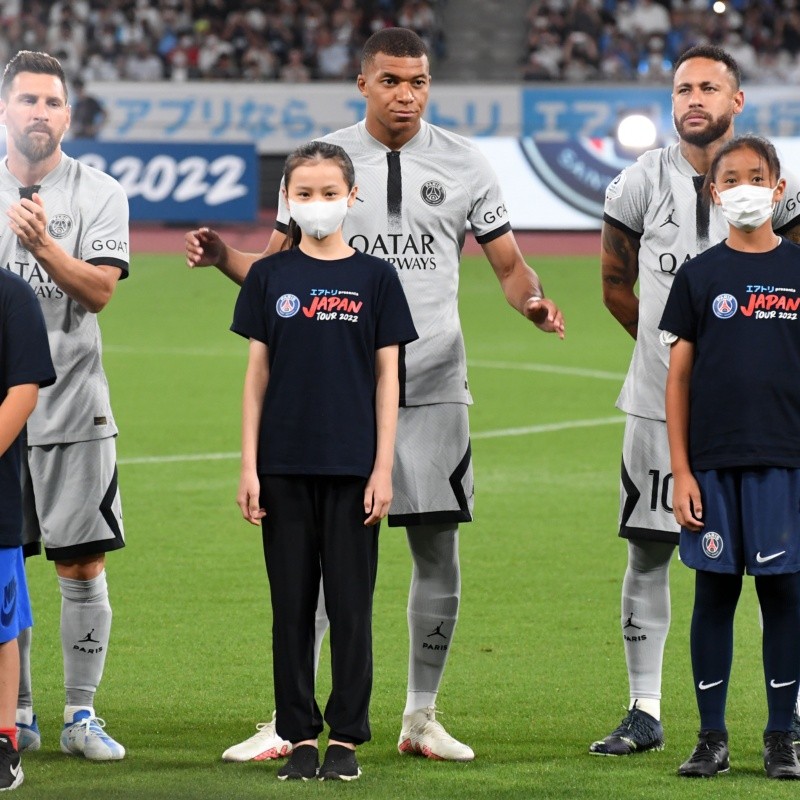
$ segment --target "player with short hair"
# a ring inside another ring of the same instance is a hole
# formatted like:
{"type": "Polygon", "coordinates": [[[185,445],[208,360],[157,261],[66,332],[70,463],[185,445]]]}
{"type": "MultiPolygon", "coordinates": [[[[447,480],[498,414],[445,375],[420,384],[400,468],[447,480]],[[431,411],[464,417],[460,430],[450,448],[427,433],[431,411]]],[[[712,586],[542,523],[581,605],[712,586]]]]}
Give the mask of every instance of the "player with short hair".
{"type": "Polygon", "coordinates": [[[31,627],[32,619],[22,552],[22,509],[20,479],[20,463],[22,459],[22,432],[27,418],[35,407],[39,389],[52,384],[55,380],[43,315],[33,292],[22,279],[0,268],[0,600],[2,604],[0,615],[0,791],[13,790],[25,780],[18,749],[15,715],[19,685],[19,655],[17,639],[21,632],[31,627]]]}
{"type": "MultiPolygon", "coordinates": [[[[58,379],[55,385],[40,392],[38,405],[27,423],[27,459],[23,460],[24,538],[26,556],[38,552],[43,541],[47,559],[54,561],[62,598],[61,632],[66,698],[61,745],[62,751],[96,761],[124,758],[124,748],[103,731],[104,722],[95,716],[94,699],[107,655],[112,614],[106,585],[105,553],[125,546],[114,448],[117,433],[101,358],[101,337],[96,315],[110,300],[118,281],[128,274],[128,202],[116,180],[63,154],[60,144],[71,122],[64,72],[59,62],[47,53],[20,51],[7,64],[0,86],[0,120],[6,129],[7,157],[0,167],[0,207],[7,221],[7,235],[0,236],[0,265],[24,278],[41,302],[58,379]]],[[[30,634],[20,638],[21,672],[17,725],[22,749],[38,749],[41,739],[32,704],[30,666],[30,634]]]]}
{"type": "Polygon", "coordinates": [[[774,145],[758,136],[742,136],[729,142],[719,150],[709,169],[706,190],[729,222],[728,238],[694,258],[676,275],[661,319],[662,341],[670,350],[665,402],[670,453],[674,477],[674,514],[680,526],[680,560],[695,571],[695,594],[690,639],[692,664],[700,724],[697,746],[677,772],[684,777],[712,777],[730,768],[725,710],[733,656],[733,622],[745,572],[753,577],[763,616],[763,661],[768,717],[763,735],[765,768],[768,778],[800,780],[800,766],[793,742],[792,722],[800,675],[800,527],[797,504],[800,493],[800,340],[798,273],[800,269],[800,247],[774,234],[771,223],[774,205],[782,198],[786,185],[774,145]]]}
{"type": "MultiPolygon", "coordinates": [[[[619,535],[628,540],[628,563],[622,587],[621,620],[630,689],[629,713],[611,734],[590,746],[591,754],[621,756],[664,747],[660,702],[663,650],[670,622],[669,565],[678,537],[678,527],[671,513],[672,477],[666,431],[664,401],[668,350],[659,344],[658,324],[674,277],[684,262],[722,240],[729,230],[723,214],[702,191],[705,174],[716,152],[733,136],[734,120],[745,104],[737,63],[727,52],[713,45],[699,45],[684,52],[675,63],[672,97],[674,122],[679,142],[646,153],[611,182],[606,194],[601,253],[604,305],[636,341],[631,363],[616,406],[627,414],[622,453],[619,535]]],[[[774,207],[773,224],[776,231],[800,242],[797,181],[790,180],[785,198],[774,207]]]]}
{"type": "MultiPolygon", "coordinates": [[[[465,353],[457,306],[460,257],[468,221],[493,268],[509,304],[543,330],[564,336],[563,316],[554,302],[545,298],[539,277],[524,261],[515,240],[495,172],[471,141],[423,121],[431,80],[426,46],[416,34],[402,27],[380,30],[365,43],[357,85],[367,104],[363,121],[322,138],[343,147],[355,164],[359,195],[344,224],[345,239],[355,248],[390,261],[398,271],[420,338],[401,353],[401,400],[393,478],[394,495],[388,525],[406,527],[413,563],[408,609],[410,641],[408,693],[398,745],[401,752],[448,760],[472,761],[474,750],[450,736],[435,718],[436,699],[457,620],[460,595],[458,526],[472,519],[473,483],[467,409],[472,400],[467,382],[465,353]],[[434,630],[446,644],[431,648],[429,636],[434,630]]],[[[214,231],[204,228],[185,235],[188,266],[215,265],[231,279],[241,283],[257,255],[238,252],[225,245],[214,231]]],[[[222,754],[228,760],[275,757],[286,747],[267,723],[254,737],[222,754]]],[[[266,254],[278,250],[284,238],[290,216],[283,203],[266,254]]]]}

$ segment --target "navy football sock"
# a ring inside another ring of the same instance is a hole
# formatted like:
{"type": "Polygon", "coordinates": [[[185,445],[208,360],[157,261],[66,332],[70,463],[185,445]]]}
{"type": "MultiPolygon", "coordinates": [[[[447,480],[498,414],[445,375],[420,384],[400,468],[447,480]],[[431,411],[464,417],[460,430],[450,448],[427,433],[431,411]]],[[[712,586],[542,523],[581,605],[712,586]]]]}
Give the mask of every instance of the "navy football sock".
{"type": "Polygon", "coordinates": [[[696,570],[694,609],[691,626],[691,654],[696,696],[700,718],[700,729],[726,731],[725,711],[733,651],[733,624],[735,611],[743,582],[740,575],[722,574],[696,570]]]}
{"type": "Polygon", "coordinates": [[[755,583],[763,616],[763,659],[769,716],[766,731],[788,731],[791,727],[800,678],[800,596],[800,573],[756,576],[755,583]]]}

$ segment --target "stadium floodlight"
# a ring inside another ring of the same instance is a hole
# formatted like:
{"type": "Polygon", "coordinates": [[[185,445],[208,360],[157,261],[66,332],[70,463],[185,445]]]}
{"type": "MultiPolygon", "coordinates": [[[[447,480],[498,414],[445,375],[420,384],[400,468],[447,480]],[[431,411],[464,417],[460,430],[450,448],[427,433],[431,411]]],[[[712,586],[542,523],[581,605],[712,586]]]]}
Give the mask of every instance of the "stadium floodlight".
{"type": "Polygon", "coordinates": [[[626,150],[633,151],[643,151],[655,146],[658,138],[658,133],[656,125],[651,117],[641,112],[633,112],[621,117],[616,128],[616,138],[620,146],[626,150]]]}

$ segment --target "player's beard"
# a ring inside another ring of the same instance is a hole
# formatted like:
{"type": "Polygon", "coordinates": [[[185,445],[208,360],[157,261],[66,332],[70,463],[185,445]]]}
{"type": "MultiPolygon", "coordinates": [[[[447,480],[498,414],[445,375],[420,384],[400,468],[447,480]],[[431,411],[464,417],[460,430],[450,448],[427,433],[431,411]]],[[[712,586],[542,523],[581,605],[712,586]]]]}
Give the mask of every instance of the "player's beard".
{"type": "Polygon", "coordinates": [[[700,147],[704,147],[722,138],[732,125],[733,117],[733,111],[715,119],[711,118],[708,127],[704,130],[695,132],[685,130],[685,127],[673,113],[673,124],[680,138],[689,144],[700,147]]]}
{"type": "Polygon", "coordinates": [[[56,150],[59,143],[55,136],[48,130],[39,128],[30,130],[15,136],[15,144],[20,153],[31,163],[37,163],[48,159],[56,150]],[[47,138],[29,136],[32,130],[38,133],[45,133],[47,138]]]}

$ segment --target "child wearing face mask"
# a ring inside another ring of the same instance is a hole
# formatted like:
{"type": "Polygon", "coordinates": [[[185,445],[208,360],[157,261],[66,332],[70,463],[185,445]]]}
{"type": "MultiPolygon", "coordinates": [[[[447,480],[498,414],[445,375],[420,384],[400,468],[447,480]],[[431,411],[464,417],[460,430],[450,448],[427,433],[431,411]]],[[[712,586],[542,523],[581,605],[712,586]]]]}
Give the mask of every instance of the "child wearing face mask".
{"type": "Polygon", "coordinates": [[[377,564],[379,522],[388,512],[392,495],[391,478],[399,395],[399,346],[417,338],[407,303],[393,265],[352,249],[343,238],[341,225],[356,196],[353,164],[342,148],[329,143],[312,142],[295,150],[286,160],[283,189],[292,216],[286,248],[255,263],[244,281],[235,308],[231,330],[249,339],[249,357],[244,385],[241,477],[237,501],[244,519],[261,527],[273,609],[273,662],[278,734],[294,745],[290,759],[278,772],[278,779],[354,780],[362,773],[354,749],[370,738],[368,711],[372,681],[371,614],[377,564]],[[317,737],[323,731],[323,718],[314,696],[314,652],[315,616],[321,575],[330,627],[332,690],[323,714],[330,730],[324,762],[319,766],[317,737]]]}
{"type": "Polygon", "coordinates": [[[684,777],[711,777],[730,768],[725,712],[733,649],[733,621],[744,573],[752,575],[763,616],[763,657],[768,713],[764,734],[764,767],[769,778],[800,779],[800,767],[790,731],[800,675],[800,369],[800,247],[774,234],[771,224],[773,206],[786,190],[775,148],[760,137],[744,136],[730,140],[718,151],[707,176],[707,188],[729,223],[729,238],[686,263],[676,275],[661,321],[662,340],[671,346],[666,393],[666,417],[674,483],[672,508],[681,527],[680,560],[696,571],[690,648],[700,725],[697,747],[678,771],[684,777]]]}

